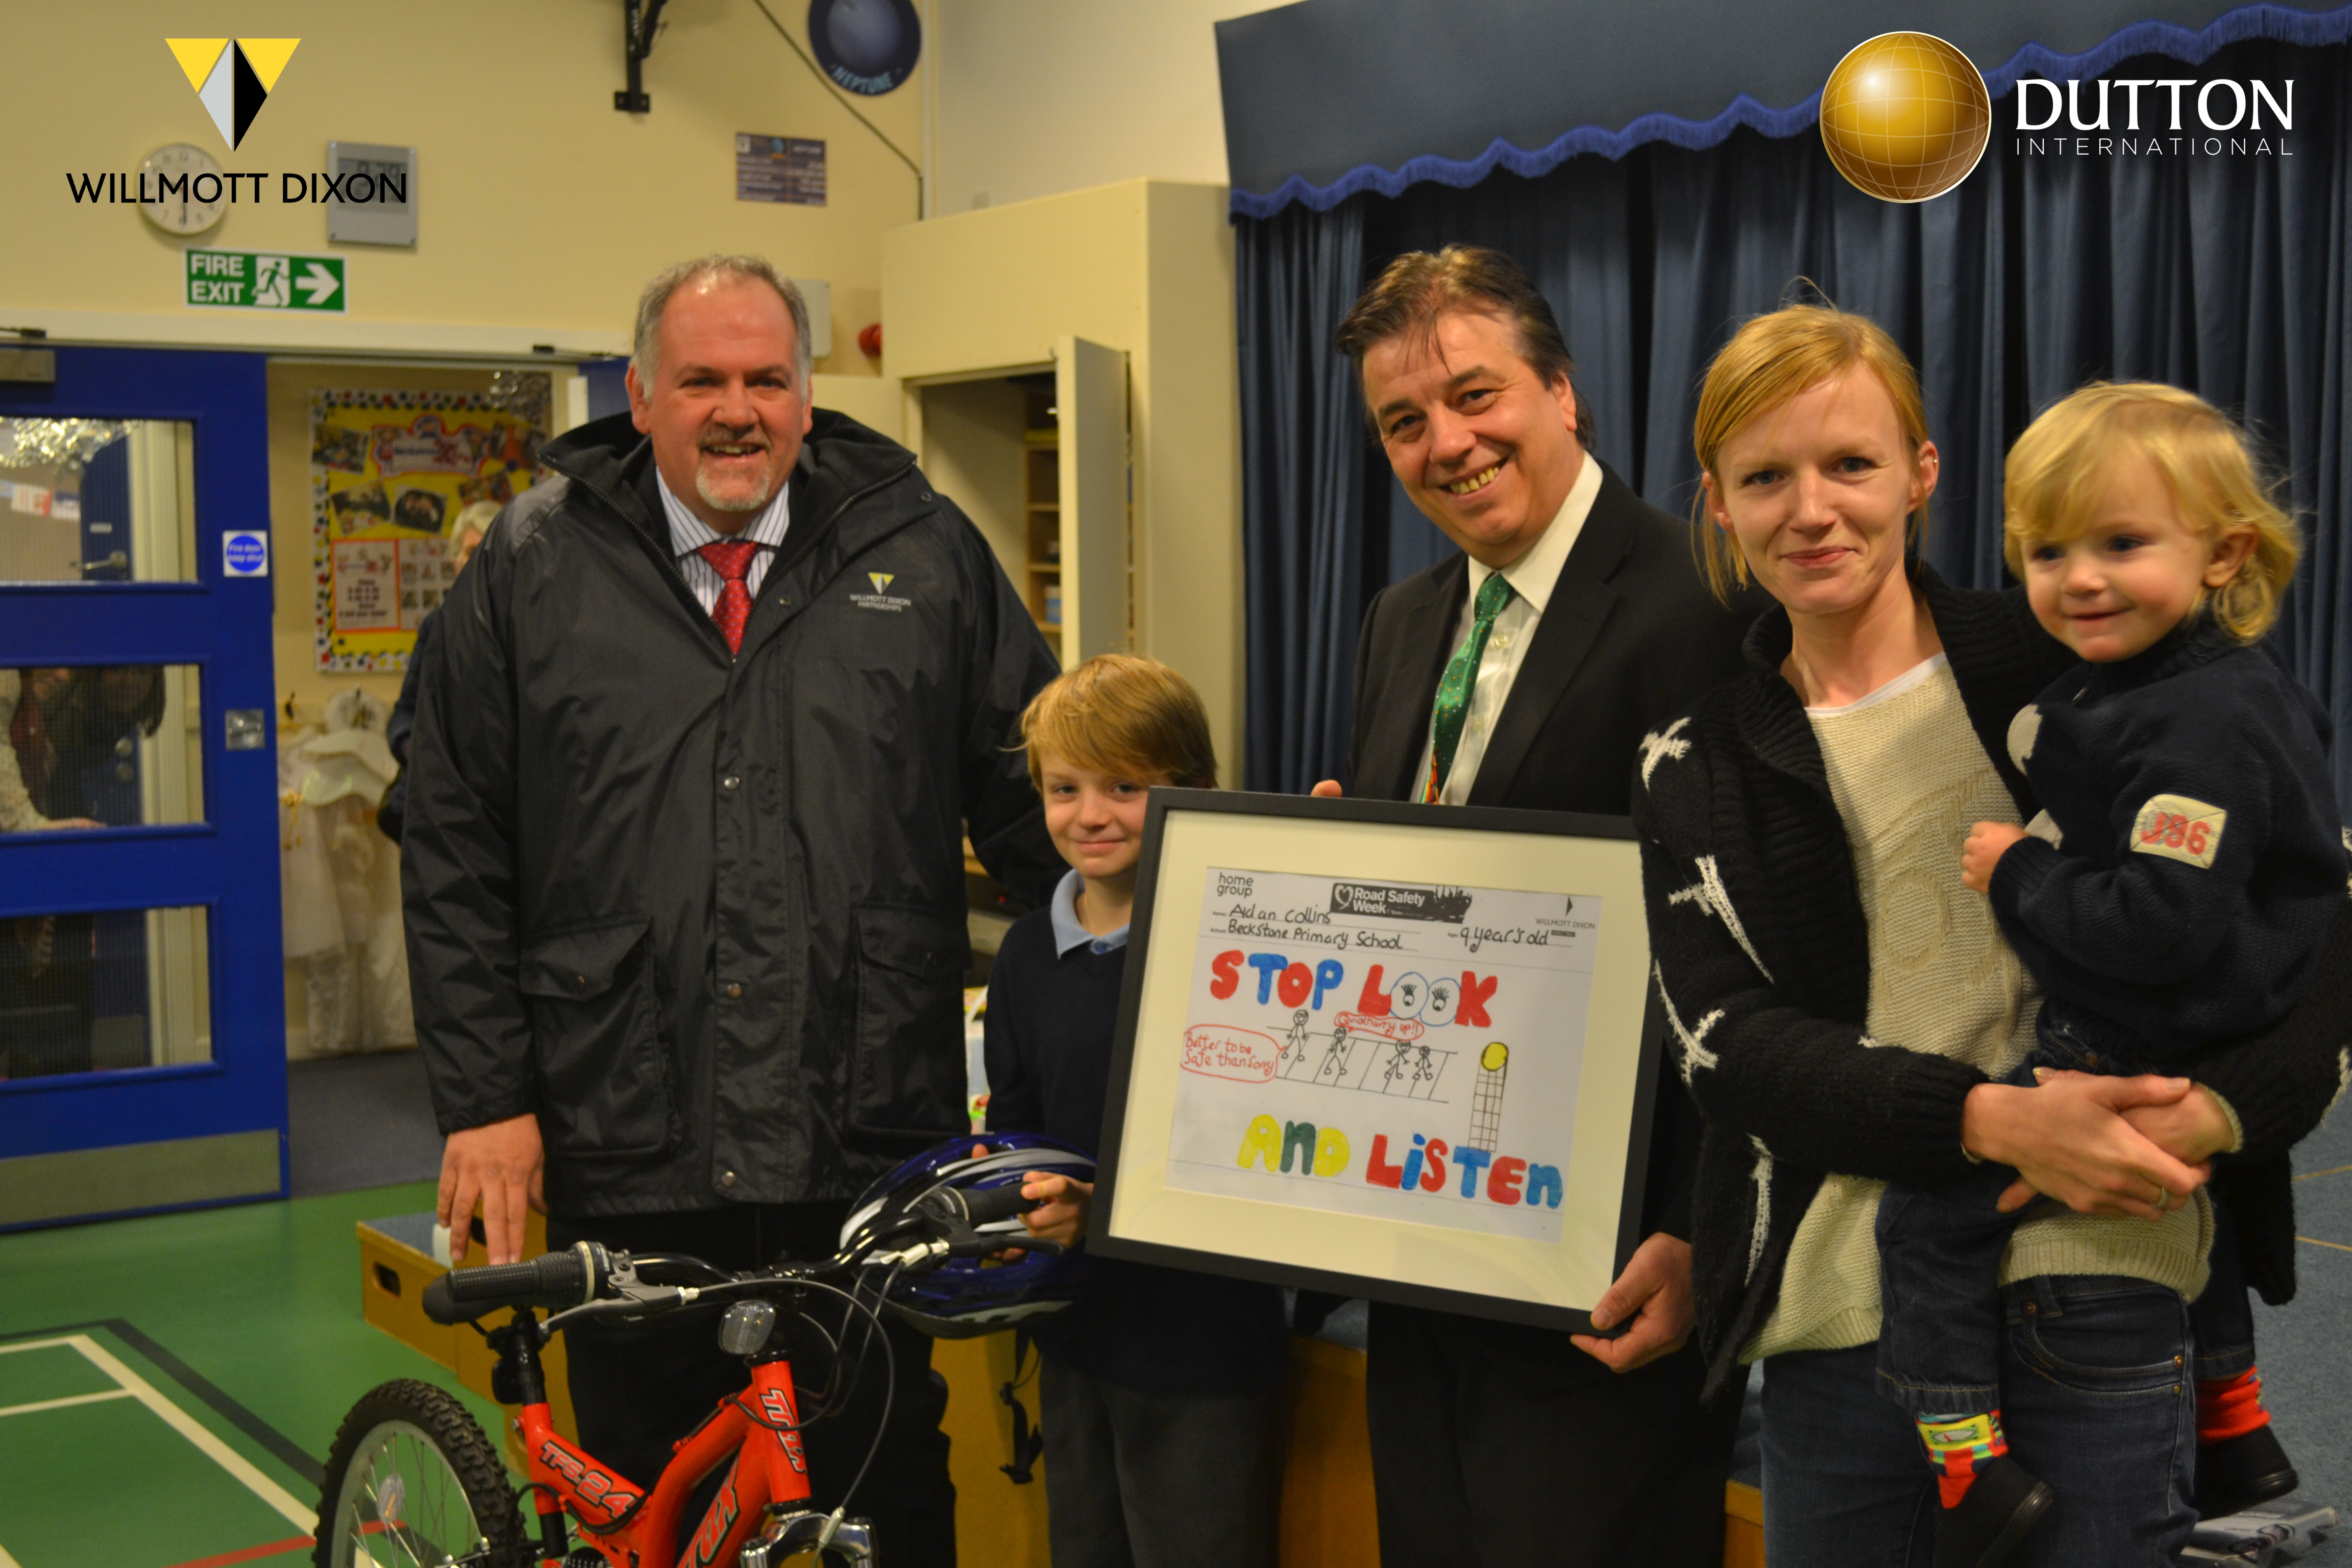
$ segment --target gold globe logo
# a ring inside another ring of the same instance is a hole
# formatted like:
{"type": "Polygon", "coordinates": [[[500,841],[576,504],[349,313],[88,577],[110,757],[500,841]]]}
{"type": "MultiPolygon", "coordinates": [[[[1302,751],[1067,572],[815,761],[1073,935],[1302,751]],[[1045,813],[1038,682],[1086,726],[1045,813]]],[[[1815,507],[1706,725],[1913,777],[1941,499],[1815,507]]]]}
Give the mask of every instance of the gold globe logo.
{"type": "Polygon", "coordinates": [[[1820,122],[1823,144],[1833,164],[1856,188],[1885,201],[1911,204],[1934,198],[1957,186],[1976,166],[1989,141],[1991,101],[1983,79],[1969,58],[1945,40],[1917,32],[1894,32],[1874,37],[1852,49],[1834,68],[1822,91],[1820,122]]]}

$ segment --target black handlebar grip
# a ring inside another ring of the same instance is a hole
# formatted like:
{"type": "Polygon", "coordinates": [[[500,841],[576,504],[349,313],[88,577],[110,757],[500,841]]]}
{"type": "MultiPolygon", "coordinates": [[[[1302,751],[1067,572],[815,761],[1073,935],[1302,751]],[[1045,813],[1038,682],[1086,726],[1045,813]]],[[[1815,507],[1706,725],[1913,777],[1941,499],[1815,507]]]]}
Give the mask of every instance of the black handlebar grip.
{"type": "Polygon", "coordinates": [[[593,1259],[576,1248],[515,1263],[454,1270],[428,1283],[421,1303],[427,1319],[445,1325],[469,1321],[497,1308],[523,1306],[558,1308],[576,1305],[587,1300],[605,1272],[601,1256],[593,1259]]]}
{"type": "Polygon", "coordinates": [[[1011,1184],[975,1191],[959,1191],[953,1194],[961,1199],[964,1222],[968,1226],[976,1227],[1027,1212],[1040,1206],[1044,1200],[1024,1197],[1021,1183],[1011,1184]]]}

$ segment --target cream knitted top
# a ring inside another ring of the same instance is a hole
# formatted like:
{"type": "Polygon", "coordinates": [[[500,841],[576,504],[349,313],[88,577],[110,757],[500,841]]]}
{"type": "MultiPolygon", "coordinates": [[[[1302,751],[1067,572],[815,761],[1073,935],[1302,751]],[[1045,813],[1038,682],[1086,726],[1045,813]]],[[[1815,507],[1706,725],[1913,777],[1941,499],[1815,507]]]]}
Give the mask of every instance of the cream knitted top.
{"type": "MultiPolygon", "coordinates": [[[[1807,710],[1850,844],[1869,933],[1870,986],[1866,1026],[1871,1039],[1957,1058],[1997,1079],[2013,1069],[2032,1047],[2040,991],[1998,931],[1988,900],[1961,885],[1958,851],[1974,822],[2013,820],[2016,807],[1977,740],[1944,655],[1939,654],[1851,705],[1807,710]]],[[[1793,1237],[1776,1309],[1739,1354],[1746,1363],[1785,1351],[1840,1349],[1875,1342],[1880,1318],[1874,1220],[1883,1181],[1829,1173],[1793,1237]]],[[[2210,1204],[2201,1189],[2193,1202],[2158,1222],[2059,1212],[2021,1223],[2002,1257],[2002,1283],[2045,1274],[2110,1274],[2149,1279],[2191,1297],[2203,1287],[2211,1237],[2210,1204]]]]}

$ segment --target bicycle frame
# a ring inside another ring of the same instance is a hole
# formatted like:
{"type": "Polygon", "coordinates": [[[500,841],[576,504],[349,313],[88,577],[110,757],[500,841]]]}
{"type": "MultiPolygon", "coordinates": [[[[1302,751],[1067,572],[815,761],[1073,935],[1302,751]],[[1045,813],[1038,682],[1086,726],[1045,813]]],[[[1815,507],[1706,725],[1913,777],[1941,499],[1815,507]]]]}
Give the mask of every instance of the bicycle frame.
{"type": "Polygon", "coordinates": [[[581,1541],[618,1568],[706,1568],[734,1561],[774,1505],[805,1504],[811,1493],[789,1361],[780,1352],[754,1356],[744,1392],[720,1400],[709,1416],[681,1443],[649,1493],[559,1436],[553,1428],[539,1353],[536,1314],[520,1308],[507,1331],[496,1387],[517,1394],[541,1531],[540,1560],[546,1568],[560,1568],[567,1548],[566,1510],[583,1522],[581,1541]],[[678,1525],[691,1493],[708,1476],[733,1460],[690,1542],[677,1546],[678,1525]]]}

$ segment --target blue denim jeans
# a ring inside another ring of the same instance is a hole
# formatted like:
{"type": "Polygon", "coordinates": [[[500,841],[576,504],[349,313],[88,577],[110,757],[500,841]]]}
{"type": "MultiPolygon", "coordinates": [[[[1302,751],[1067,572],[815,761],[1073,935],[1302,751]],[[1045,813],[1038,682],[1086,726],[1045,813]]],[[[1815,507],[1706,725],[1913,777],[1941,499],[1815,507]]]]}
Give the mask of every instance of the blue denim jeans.
{"type": "MultiPolygon", "coordinates": [[[[2011,1561],[2020,1568],[2171,1568],[2195,1521],[2190,1500],[2195,1427],[2188,1311],[2176,1292],[2144,1281],[2107,1276],[2050,1276],[2001,1288],[2000,1378],[2011,1450],[2021,1465],[2053,1486],[2058,1500],[2011,1561]]],[[[1783,1354],[1766,1360],[1761,1441],[1767,1556],[1773,1568],[1928,1568],[1937,1511],[1936,1485],[1911,1418],[1878,1393],[1874,1346],[1783,1354]]]]}
{"type": "MultiPolygon", "coordinates": [[[[1882,1197],[1876,1217],[1883,1322],[1878,1355],[1881,1392],[1916,1417],[1982,1415],[2003,1408],[1997,1372],[2000,1305],[1995,1283],[2000,1258],[2023,1213],[2000,1214],[1997,1199],[2017,1175],[2011,1167],[1987,1163],[1961,1179],[1926,1189],[1892,1184],[1882,1197]]],[[[2252,1314],[2233,1237],[2219,1208],[2210,1277],[2191,1311],[2198,1349],[2197,1378],[2233,1376],[2254,1364],[2252,1314]]],[[[2007,1081],[2031,1087],[2038,1066],[2125,1077],[2145,1070],[2127,1052],[2137,1041],[2101,1018],[2071,1015],[2049,1003],[2038,1021],[2036,1047],[2007,1081]]],[[[2004,1413],[2005,1430],[2015,1417],[2004,1413]]]]}

